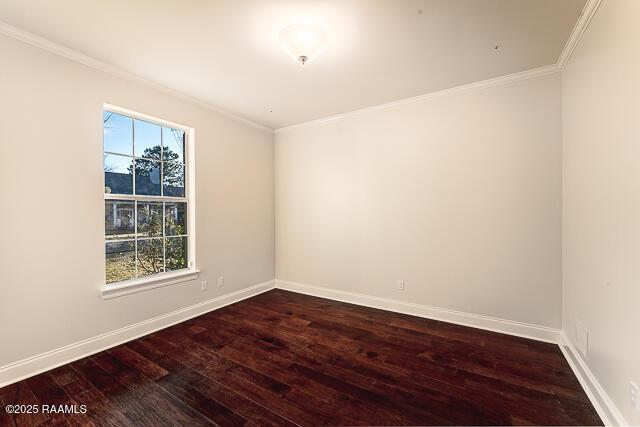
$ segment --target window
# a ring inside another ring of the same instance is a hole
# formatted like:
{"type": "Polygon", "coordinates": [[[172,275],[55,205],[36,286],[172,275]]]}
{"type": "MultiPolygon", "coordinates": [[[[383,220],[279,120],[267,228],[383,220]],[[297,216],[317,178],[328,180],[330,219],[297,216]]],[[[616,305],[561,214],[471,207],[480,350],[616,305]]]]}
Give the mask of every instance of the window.
{"type": "Polygon", "coordinates": [[[106,284],[112,284],[155,275],[189,269],[192,265],[194,244],[189,237],[194,235],[189,213],[193,205],[187,178],[190,167],[187,154],[190,130],[113,107],[106,107],[103,113],[104,147],[105,248],[106,284]]]}

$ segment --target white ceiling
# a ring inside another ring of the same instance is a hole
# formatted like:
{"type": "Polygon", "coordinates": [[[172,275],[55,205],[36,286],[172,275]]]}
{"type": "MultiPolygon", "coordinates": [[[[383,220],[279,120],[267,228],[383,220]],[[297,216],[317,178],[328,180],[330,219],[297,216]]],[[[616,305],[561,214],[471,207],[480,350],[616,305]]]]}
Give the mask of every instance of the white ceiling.
{"type": "Polygon", "coordinates": [[[556,63],[586,0],[203,0],[0,0],[0,20],[234,113],[269,127],[277,128],[556,63]],[[329,38],[328,48],[316,61],[303,67],[286,55],[278,45],[277,34],[284,26],[301,22],[311,22],[324,28],[329,38]]]}

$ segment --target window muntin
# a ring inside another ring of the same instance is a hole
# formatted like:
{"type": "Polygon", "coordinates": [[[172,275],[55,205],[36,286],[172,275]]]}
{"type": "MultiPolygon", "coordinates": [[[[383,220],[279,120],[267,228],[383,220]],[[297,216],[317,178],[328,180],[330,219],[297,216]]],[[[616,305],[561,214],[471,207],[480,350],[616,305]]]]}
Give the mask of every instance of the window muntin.
{"type": "Polygon", "coordinates": [[[134,120],[130,117],[124,116],[113,112],[105,111],[103,114],[103,120],[106,127],[108,125],[109,131],[104,133],[104,151],[107,152],[128,155],[133,155],[133,129],[132,124],[134,120]]]}
{"type": "Polygon", "coordinates": [[[104,134],[105,220],[105,247],[106,283],[114,283],[171,271],[189,268],[189,237],[187,230],[189,202],[186,189],[187,182],[186,145],[187,133],[184,129],[168,126],[106,109],[103,114],[104,134]]]}
{"type": "Polygon", "coordinates": [[[128,239],[135,238],[135,202],[126,200],[115,200],[105,200],[105,236],[107,240],[114,239],[128,239]]]}
{"type": "Polygon", "coordinates": [[[133,161],[132,157],[113,154],[105,152],[103,158],[104,156],[105,186],[105,193],[122,194],[133,194],[133,179],[132,175],[133,161]]]}

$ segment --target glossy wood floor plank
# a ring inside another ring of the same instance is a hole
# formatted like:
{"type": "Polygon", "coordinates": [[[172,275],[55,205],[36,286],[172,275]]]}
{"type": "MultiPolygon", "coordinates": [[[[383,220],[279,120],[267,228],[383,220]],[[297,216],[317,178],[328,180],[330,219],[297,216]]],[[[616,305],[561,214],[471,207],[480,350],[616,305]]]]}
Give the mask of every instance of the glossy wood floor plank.
{"type": "Polygon", "coordinates": [[[87,414],[0,414],[0,426],[45,425],[147,425],[151,426],[174,425],[270,426],[319,425],[603,425],[557,345],[278,290],[273,290],[0,389],[0,404],[87,405],[87,414]]]}

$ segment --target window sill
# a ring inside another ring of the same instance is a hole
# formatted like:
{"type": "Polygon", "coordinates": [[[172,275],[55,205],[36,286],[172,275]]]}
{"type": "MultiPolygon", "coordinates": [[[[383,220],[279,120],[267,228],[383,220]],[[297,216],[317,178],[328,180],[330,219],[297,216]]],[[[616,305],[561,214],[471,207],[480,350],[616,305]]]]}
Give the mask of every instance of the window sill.
{"type": "Polygon", "coordinates": [[[109,299],[144,291],[157,288],[184,282],[194,280],[198,277],[200,271],[196,269],[187,269],[174,272],[158,274],[150,277],[125,281],[115,284],[104,285],[100,290],[101,297],[104,299],[109,299]]]}

